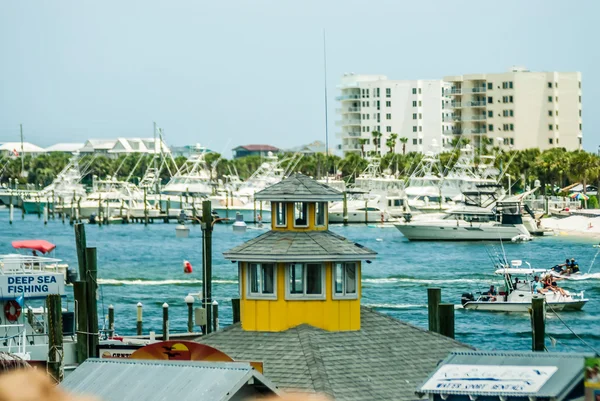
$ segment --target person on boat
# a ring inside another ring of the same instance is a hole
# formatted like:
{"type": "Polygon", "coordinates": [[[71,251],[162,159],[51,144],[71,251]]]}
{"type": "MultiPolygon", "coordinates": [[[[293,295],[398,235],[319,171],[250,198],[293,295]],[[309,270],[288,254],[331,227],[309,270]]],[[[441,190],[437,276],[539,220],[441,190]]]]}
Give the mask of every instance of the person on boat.
{"type": "Polygon", "coordinates": [[[543,294],[547,293],[547,291],[544,287],[543,283],[540,280],[539,276],[536,275],[534,278],[533,288],[532,288],[534,293],[538,293],[543,294]]]}
{"type": "Polygon", "coordinates": [[[495,302],[497,300],[496,295],[497,297],[497,293],[495,289],[494,285],[491,285],[487,293],[486,292],[487,297],[488,295],[487,300],[491,302],[495,302]]]}
{"type": "Polygon", "coordinates": [[[571,274],[577,273],[579,272],[579,268],[578,263],[573,257],[570,264],[571,274]]]}
{"type": "Polygon", "coordinates": [[[558,293],[562,296],[567,297],[571,296],[570,295],[566,293],[566,291],[558,286],[556,281],[552,281],[551,283],[551,287],[550,288],[553,292],[558,293]]]}

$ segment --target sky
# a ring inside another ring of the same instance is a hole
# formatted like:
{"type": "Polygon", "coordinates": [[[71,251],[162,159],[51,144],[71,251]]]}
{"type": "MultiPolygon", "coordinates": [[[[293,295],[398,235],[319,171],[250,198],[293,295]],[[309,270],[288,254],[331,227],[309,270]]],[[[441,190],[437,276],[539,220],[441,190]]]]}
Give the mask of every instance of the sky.
{"type": "Polygon", "coordinates": [[[327,38],[328,131],[331,144],[335,144],[336,87],[344,73],[383,74],[392,79],[439,79],[447,75],[505,71],[513,65],[525,66],[533,71],[580,71],[582,75],[584,149],[595,151],[600,144],[600,112],[600,81],[598,41],[600,37],[600,0],[501,0],[406,1],[400,0],[251,0],[209,1],[199,0],[53,0],[0,0],[0,142],[19,141],[19,124],[23,124],[25,140],[44,147],[61,142],[83,142],[90,138],[152,137],[154,120],[163,129],[168,145],[201,144],[229,156],[235,145],[265,143],[285,148],[325,139],[323,29],[327,38]]]}

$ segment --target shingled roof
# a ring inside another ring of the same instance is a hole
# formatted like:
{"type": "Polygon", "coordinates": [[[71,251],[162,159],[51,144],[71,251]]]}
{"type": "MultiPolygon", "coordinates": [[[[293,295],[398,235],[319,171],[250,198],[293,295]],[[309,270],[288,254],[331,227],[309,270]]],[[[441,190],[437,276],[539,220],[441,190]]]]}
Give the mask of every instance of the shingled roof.
{"type": "Polygon", "coordinates": [[[199,342],[215,347],[236,360],[264,362],[264,375],[286,392],[316,392],[325,394],[338,401],[351,400],[414,400],[417,388],[452,350],[473,348],[449,338],[418,328],[365,307],[361,307],[361,331],[329,332],[307,325],[301,325],[283,332],[265,332],[243,331],[239,323],[199,339],[199,342]]]}
{"type": "Polygon", "coordinates": [[[291,202],[298,201],[334,201],[343,199],[343,193],[327,185],[321,183],[311,178],[300,173],[296,173],[275,184],[262,190],[255,195],[255,200],[280,201],[287,201],[291,202]]]}
{"type": "Polygon", "coordinates": [[[353,242],[343,237],[326,230],[327,231],[306,231],[302,232],[280,231],[269,231],[223,253],[225,259],[246,261],[273,262],[332,261],[353,261],[376,258],[376,252],[359,244],[353,242]]]}

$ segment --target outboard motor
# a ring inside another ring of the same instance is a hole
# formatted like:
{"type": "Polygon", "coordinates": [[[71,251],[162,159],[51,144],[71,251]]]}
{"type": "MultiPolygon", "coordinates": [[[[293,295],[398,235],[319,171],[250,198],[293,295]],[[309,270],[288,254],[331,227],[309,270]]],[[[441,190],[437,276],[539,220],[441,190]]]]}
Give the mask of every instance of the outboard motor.
{"type": "Polygon", "coordinates": [[[475,300],[473,294],[469,293],[463,293],[461,297],[461,304],[464,306],[467,302],[471,302],[475,300]]]}
{"type": "Polygon", "coordinates": [[[67,268],[66,277],[66,284],[71,284],[77,281],[78,276],[77,271],[73,268],[67,268]]]}

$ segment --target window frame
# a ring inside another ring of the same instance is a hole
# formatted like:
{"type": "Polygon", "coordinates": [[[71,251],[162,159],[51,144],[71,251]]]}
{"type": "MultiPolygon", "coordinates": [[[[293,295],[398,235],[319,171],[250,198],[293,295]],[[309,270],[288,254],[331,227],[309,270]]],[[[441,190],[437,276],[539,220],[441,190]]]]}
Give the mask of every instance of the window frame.
{"type": "Polygon", "coordinates": [[[278,228],[286,228],[287,226],[287,203],[283,202],[273,202],[276,204],[275,209],[275,227],[278,228]],[[278,206],[282,206],[283,208],[284,224],[282,225],[278,224],[278,206]]]}
{"type": "Polygon", "coordinates": [[[266,263],[246,262],[246,299],[253,300],[277,300],[277,269],[277,263],[266,263]],[[264,270],[262,269],[263,265],[269,265],[273,266],[273,293],[263,293],[261,288],[261,293],[256,293],[251,291],[251,265],[257,265],[261,267],[260,271],[263,276],[264,281],[264,270]]]}
{"type": "Polygon", "coordinates": [[[332,274],[332,300],[339,300],[358,299],[359,287],[358,283],[360,276],[359,262],[333,262],[331,274],[332,274]],[[347,293],[346,288],[346,266],[352,264],[355,266],[355,289],[354,293],[347,293]],[[342,293],[336,293],[336,270],[338,265],[343,265],[343,274],[342,281],[343,289],[342,293]]]}
{"type": "Polygon", "coordinates": [[[325,227],[327,226],[328,216],[328,202],[316,202],[315,205],[314,223],[315,227],[325,227]],[[323,219],[323,223],[321,224],[318,223],[318,216],[317,209],[319,205],[323,208],[324,217],[323,219]]]}
{"type": "Polygon", "coordinates": [[[300,262],[294,263],[285,263],[285,300],[326,300],[326,271],[324,263],[300,262]],[[307,294],[307,282],[306,278],[308,269],[307,268],[308,265],[319,265],[321,270],[321,294],[307,294]],[[290,272],[291,266],[297,264],[302,265],[303,294],[291,294],[290,277],[290,272]]]}
{"type": "Polygon", "coordinates": [[[294,214],[293,219],[293,227],[298,228],[305,228],[309,227],[309,204],[306,202],[294,202],[293,211],[294,214]],[[297,224],[296,221],[297,220],[296,215],[296,205],[298,204],[302,204],[305,214],[305,218],[306,224],[302,225],[297,224]]]}

